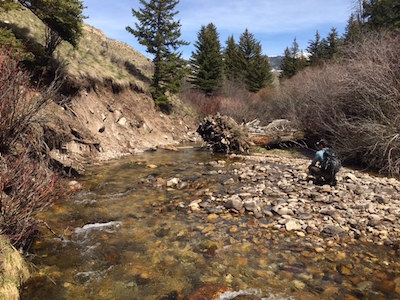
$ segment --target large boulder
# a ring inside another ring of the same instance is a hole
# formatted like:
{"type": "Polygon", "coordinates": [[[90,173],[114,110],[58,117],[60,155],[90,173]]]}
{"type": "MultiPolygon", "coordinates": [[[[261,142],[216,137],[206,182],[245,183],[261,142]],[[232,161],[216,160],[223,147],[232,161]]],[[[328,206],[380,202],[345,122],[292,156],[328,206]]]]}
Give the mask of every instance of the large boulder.
{"type": "Polygon", "coordinates": [[[210,147],[214,152],[223,153],[248,153],[251,144],[246,129],[235,122],[231,117],[218,115],[205,117],[197,129],[197,131],[203,139],[210,147]]]}

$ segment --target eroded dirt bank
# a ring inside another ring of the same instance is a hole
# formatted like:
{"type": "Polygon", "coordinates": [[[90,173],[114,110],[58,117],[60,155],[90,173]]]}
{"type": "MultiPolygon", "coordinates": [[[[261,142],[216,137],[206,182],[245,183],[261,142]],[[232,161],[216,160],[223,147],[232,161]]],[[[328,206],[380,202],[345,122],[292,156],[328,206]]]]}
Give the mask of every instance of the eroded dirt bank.
{"type": "Polygon", "coordinates": [[[194,141],[198,138],[195,132],[196,124],[194,114],[186,107],[181,104],[179,99],[175,99],[175,111],[171,114],[165,114],[155,108],[154,102],[148,94],[126,89],[116,94],[104,87],[81,92],[67,103],[60,105],[51,102],[42,114],[46,120],[43,124],[43,132],[46,143],[51,150],[51,157],[67,170],[72,169],[72,173],[84,173],[84,163],[91,163],[111,159],[152,149],[171,146],[184,142],[194,141]]]}

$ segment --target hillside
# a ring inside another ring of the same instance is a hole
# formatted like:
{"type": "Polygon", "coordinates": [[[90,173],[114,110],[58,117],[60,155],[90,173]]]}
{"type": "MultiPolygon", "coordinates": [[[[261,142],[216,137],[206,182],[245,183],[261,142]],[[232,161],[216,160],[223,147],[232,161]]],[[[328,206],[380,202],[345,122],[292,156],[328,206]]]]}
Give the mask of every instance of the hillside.
{"type": "Polygon", "coordinates": [[[269,58],[270,65],[272,69],[277,70],[281,70],[281,65],[283,57],[284,56],[272,56],[267,58],[269,58]]]}
{"type": "MultiPolygon", "coordinates": [[[[148,91],[153,65],[150,60],[126,44],[115,40],[109,39],[98,29],[85,25],[83,35],[76,50],[65,41],[58,47],[54,56],[61,68],[65,82],[62,91],[64,100],[50,103],[42,113],[39,122],[41,128],[40,132],[50,149],[52,157],[56,162],[79,173],[83,170],[81,163],[101,159],[111,159],[125,154],[134,153],[162,145],[175,144],[192,138],[188,132],[192,131],[195,125],[193,114],[177,97],[172,100],[175,107],[173,114],[166,115],[157,110],[148,91]]],[[[17,36],[40,46],[44,44],[45,25],[27,9],[23,9],[0,14],[1,25],[12,29],[17,36]]]]}

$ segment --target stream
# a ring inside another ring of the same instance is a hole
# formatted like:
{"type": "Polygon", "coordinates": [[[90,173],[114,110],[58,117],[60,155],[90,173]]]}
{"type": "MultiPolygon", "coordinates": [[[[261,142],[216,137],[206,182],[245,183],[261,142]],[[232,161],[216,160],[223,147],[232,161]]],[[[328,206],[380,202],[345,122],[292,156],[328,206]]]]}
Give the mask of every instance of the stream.
{"type": "Polygon", "coordinates": [[[220,210],[217,205],[212,214],[206,210],[192,211],[186,208],[193,200],[209,198],[219,194],[232,194],[240,191],[240,184],[228,185],[222,184],[232,176],[230,170],[238,167],[239,159],[216,155],[197,148],[183,147],[178,152],[159,150],[125,158],[89,168],[85,177],[78,180],[84,188],[53,206],[40,216],[54,231],[63,235],[66,239],[60,240],[43,227],[40,238],[33,245],[31,261],[36,271],[22,289],[21,299],[151,299],[160,300],[187,299],[191,300],[222,299],[400,299],[400,264],[398,255],[392,248],[368,243],[333,243],[321,246],[322,241],[309,236],[301,237],[293,233],[269,228],[268,218],[257,219],[250,214],[236,214],[220,210]],[[168,187],[166,183],[173,178],[179,178],[179,185],[168,187]],[[216,161],[225,161],[223,170],[213,167],[216,161]]]}

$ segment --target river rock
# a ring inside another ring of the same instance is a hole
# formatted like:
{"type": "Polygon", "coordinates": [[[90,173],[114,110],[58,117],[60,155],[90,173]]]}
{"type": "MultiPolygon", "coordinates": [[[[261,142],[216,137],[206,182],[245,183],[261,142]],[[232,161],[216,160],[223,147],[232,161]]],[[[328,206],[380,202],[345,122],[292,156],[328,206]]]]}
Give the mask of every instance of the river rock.
{"type": "Polygon", "coordinates": [[[232,178],[230,178],[226,180],[222,183],[225,185],[231,185],[235,183],[234,179],[232,178]]]}
{"type": "Polygon", "coordinates": [[[190,203],[189,206],[192,211],[199,211],[200,209],[200,205],[199,205],[202,201],[200,198],[199,200],[195,200],[190,203]]]}
{"type": "Polygon", "coordinates": [[[324,227],[321,233],[325,236],[332,236],[339,235],[343,233],[343,229],[340,228],[340,227],[332,225],[328,225],[324,227]]]}
{"type": "Polygon", "coordinates": [[[244,203],[243,203],[246,210],[248,211],[255,212],[253,211],[258,211],[262,210],[260,208],[254,200],[250,200],[248,201],[244,201],[244,203]]]}
{"type": "Polygon", "coordinates": [[[227,209],[231,209],[232,208],[238,211],[240,211],[243,207],[243,203],[239,196],[235,195],[233,196],[225,202],[225,206],[227,209]]]}
{"type": "Polygon", "coordinates": [[[176,187],[180,181],[180,179],[178,178],[173,178],[167,181],[167,187],[176,187]]]}
{"type": "Polygon", "coordinates": [[[291,231],[295,230],[295,231],[299,230],[303,229],[302,228],[301,224],[298,223],[294,220],[289,220],[285,225],[285,227],[287,231],[291,231]]]}
{"type": "Polygon", "coordinates": [[[289,215],[293,216],[294,214],[292,210],[286,207],[282,207],[281,205],[273,206],[271,210],[277,214],[281,216],[284,215],[289,215]]]}
{"type": "Polygon", "coordinates": [[[382,217],[379,217],[381,216],[374,214],[372,214],[367,217],[369,218],[368,225],[372,226],[376,226],[380,224],[382,221],[382,217]]]}

